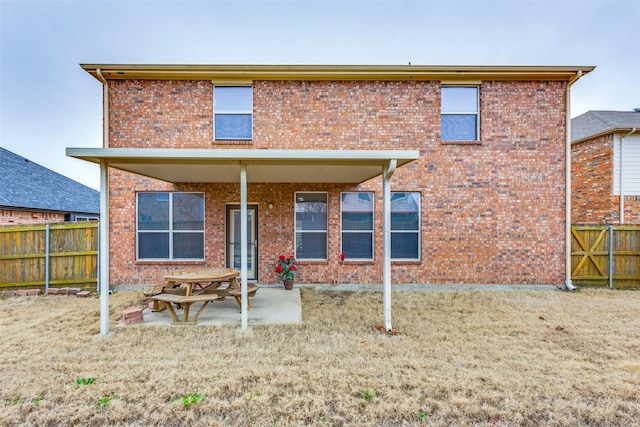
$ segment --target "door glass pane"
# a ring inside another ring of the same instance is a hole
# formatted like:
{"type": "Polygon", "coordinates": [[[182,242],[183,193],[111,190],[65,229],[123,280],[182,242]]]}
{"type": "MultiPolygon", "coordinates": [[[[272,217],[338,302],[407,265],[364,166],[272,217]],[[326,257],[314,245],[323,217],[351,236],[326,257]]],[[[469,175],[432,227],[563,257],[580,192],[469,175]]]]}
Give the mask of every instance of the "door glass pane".
{"type": "MultiPolygon", "coordinates": [[[[229,265],[238,270],[241,270],[241,214],[240,209],[230,209],[229,213],[230,217],[229,232],[228,236],[229,240],[229,265]]],[[[247,263],[248,279],[252,280],[257,278],[257,273],[255,264],[257,247],[256,246],[256,212],[254,207],[247,210],[247,263]]]]}

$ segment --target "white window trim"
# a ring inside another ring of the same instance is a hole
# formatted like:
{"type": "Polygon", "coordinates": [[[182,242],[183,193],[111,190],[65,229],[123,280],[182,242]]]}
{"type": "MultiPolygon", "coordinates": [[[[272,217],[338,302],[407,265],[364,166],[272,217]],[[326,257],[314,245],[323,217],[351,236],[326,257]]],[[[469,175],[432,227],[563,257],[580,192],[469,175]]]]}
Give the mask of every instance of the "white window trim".
{"type": "Polygon", "coordinates": [[[253,139],[254,120],[253,107],[253,84],[215,84],[214,82],[212,96],[213,114],[213,123],[212,127],[213,131],[213,137],[214,141],[252,141],[253,139]],[[251,110],[216,110],[215,101],[215,92],[217,87],[248,87],[252,89],[252,95],[251,110]],[[251,134],[249,138],[216,138],[215,120],[217,114],[224,115],[245,115],[249,114],[251,117],[251,134]]]}
{"type": "MultiPolygon", "coordinates": [[[[135,218],[136,230],[136,261],[162,262],[171,261],[204,261],[206,258],[206,224],[203,223],[203,230],[173,230],[173,194],[201,194],[203,198],[203,204],[206,203],[204,192],[190,191],[183,192],[177,191],[173,192],[169,191],[140,191],[136,193],[136,214],[135,218]],[[138,194],[163,193],[169,195],[169,219],[169,228],[166,230],[139,230],[139,209],[138,194]],[[203,258],[173,258],[173,239],[172,237],[174,233],[203,233],[203,258]],[[140,233],[169,233],[169,258],[140,258],[139,249],[139,237],[140,233]]],[[[206,213],[206,204],[203,209],[206,213]]]]}
{"type": "Polygon", "coordinates": [[[371,258],[350,258],[346,261],[375,261],[375,193],[370,191],[348,191],[346,192],[340,192],[340,231],[341,253],[344,253],[343,242],[343,233],[371,233],[372,253],[371,258]],[[372,226],[371,230],[344,230],[342,221],[343,215],[343,205],[342,196],[345,194],[355,194],[369,194],[371,198],[372,202],[372,226]]]}
{"type": "MultiPolygon", "coordinates": [[[[467,84],[461,85],[448,84],[444,85],[444,83],[441,87],[441,98],[442,96],[442,89],[447,88],[475,88],[477,96],[476,97],[476,111],[462,112],[446,112],[441,109],[440,113],[441,117],[445,115],[451,116],[458,115],[476,115],[476,139],[471,141],[480,141],[480,85],[471,85],[467,84]]],[[[449,142],[455,142],[460,140],[446,140],[441,136],[442,141],[449,142]]],[[[441,121],[442,124],[442,118],[441,121]]]]}
{"type": "Polygon", "coordinates": [[[418,258],[393,258],[391,253],[389,254],[392,261],[421,261],[421,221],[422,217],[421,196],[421,192],[411,191],[394,191],[390,193],[392,198],[394,194],[407,193],[413,193],[418,194],[418,230],[395,230],[391,229],[390,231],[392,236],[395,233],[401,234],[417,233],[417,248],[418,258]]]}
{"type": "Polygon", "coordinates": [[[294,194],[294,225],[294,255],[297,260],[304,261],[327,261],[329,257],[329,247],[328,243],[329,225],[329,197],[328,192],[318,191],[295,191],[294,194]],[[319,230],[297,230],[296,211],[295,211],[297,204],[298,198],[298,194],[302,193],[307,194],[325,194],[327,201],[327,222],[325,231],[319,230]],[[319,233],[324,231],[325,235],[325,244],[327,256],[326,258],[299,258],[297,252],[296,237],[297,233],[319,233]]]}

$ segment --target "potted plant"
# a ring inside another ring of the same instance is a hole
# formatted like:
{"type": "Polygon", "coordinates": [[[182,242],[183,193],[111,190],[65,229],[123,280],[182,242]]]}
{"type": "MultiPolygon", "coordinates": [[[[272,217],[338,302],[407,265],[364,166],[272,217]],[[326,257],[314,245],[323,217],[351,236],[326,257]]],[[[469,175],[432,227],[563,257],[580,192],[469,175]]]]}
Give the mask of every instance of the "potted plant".
{"type": "Polygon", "coordinates": [[[293,288],[293,283],[297,267],[296,264],[296,260],[294,256],[286,257],[284,255],[280,255],[276,267],[275,271],[283,282],[285,289],[290,290],[293,288]]]}

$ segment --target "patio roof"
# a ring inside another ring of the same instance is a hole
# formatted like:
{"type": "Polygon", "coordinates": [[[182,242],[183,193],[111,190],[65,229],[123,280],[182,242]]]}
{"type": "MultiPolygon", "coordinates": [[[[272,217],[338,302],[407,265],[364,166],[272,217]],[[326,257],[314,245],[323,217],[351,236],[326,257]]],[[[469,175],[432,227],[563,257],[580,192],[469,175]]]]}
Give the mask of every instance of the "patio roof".
{"type": "Polygon", "coordinates": [[[67,148],[67,156],[99,164],[104,161],[111,167],[149,177],[171,182],[239,182],[241,168],[244,163],[247,169],[247,183],[360,183],[381,175],[385,163],[395,159],[397,168],[419,158],[419,151],[415,150],[289,150],[273,149],[257,150],[235,149],[194,149],[112,148],[67,148]]]}
{"type": "Polygon", "coordinates": [[[419,158],[419,150],[287,150],[273,149],[257,150],[227,149],[75,148],[69,147],[66,151],[68,156],[100,164],[101,174],[101,209],[99,262],[100,266],[99,282],[101,298],[101,335],[108,335],[109,299],[108,294],[109,280],[109,171],[111,167],[170,182],[238,182],[240,187],[240,222],[241,226],[240,271],[242,296],[241,313],[241,330],[248,329],[247,234],[247,184],[251,182],[272,183],[360,183],[382,175],[383,215],[383,234],[382,245],[383,261],[384,321],[386,330],[391,330],[391,235],[390,230],[391,178],[397,168],[419,158]]]}

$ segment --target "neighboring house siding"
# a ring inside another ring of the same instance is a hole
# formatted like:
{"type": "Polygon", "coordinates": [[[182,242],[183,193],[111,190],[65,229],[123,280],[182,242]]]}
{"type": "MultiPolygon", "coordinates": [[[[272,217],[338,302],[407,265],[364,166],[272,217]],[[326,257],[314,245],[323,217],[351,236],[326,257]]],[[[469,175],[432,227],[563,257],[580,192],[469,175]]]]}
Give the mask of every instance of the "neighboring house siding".
{"type": "MultiPolygon", "coordinates": [[[[250,148],[313,149],[419,149],[422,158],[395,171],[391,191],[416,191],[421,193],[421,231],[420,261],[392,262],[393,283],[560,283],[564,282],[565,136],[565,82],[484,82],[480,86],[480,140],[476,143],[442,143],[440,136],[440,82],[326,82],[258,81],[253,83],[253,141],[214,142],[212,128],[212,86],[211,82],[110,81],[110,147],[250,148]]],[[[239,203],[238,184],[199,184],[175,185],[110,170],[111,284],[159,283],[168,269],[207,265],[224,265],[225,204],[239,203]],[[205,193],[205,262],[144,262],[135,260],[136,228],[135,192],[140,191],[200,191],[205,193]]],[[[294,254],[294,195],[296,191],[326,191],[328,195],[328,261],[302,262],[296,280],[302,283],[381,283],[382,194],[381,177],[361,185],[249,184],[248,201],[259,205],[259,283],[275,283],[274,262],[279,254],[294,254]],[[340,193],[344,191],[375,191],[374,261],[340,262],[340,193]]]]}
{"type": "MultiPolygon", "coordinates": [[[[620,224],[620,160],[619,153],[620,135],[610,134],[572,144],[572,224],[620,224]]],[[[631,136],[624,139],[625,143],[625,161],[626,185],[622,187],[629,189],[625,191],[624,212],[624,224],[640,224],[640,187],[638,179],[640,168],[640,152],[639,147],[640,137],[631,136]]]]}
{"type": "Polygon", "coordinates": [[[614,135],[614,166],[613,189],[613,194],[619,196],[621,192],[621,170],[623,175],[622,187],[624,194],[630,196],[640,196],[640,135],[635,134],[626,136],[622,135],[614,135]],[[623,162],[620,161],[621,151],[623,152],[623,162]],[[623,146],[621,150],[621,140],[623,146]]]}

